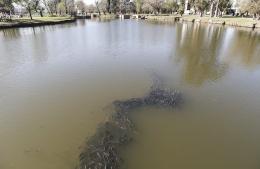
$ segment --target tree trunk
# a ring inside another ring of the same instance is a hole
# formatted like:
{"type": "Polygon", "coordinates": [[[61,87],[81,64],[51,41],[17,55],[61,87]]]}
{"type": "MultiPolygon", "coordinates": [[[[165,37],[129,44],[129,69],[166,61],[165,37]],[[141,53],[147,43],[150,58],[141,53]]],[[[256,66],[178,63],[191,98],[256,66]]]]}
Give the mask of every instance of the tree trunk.
{"type": "Polygon", "coordinates": [[[213,15],[214,2],[211,2],[210,11],[210,17],[214,16],[213,15]]]}
{"type": "Polygon", "coordinates": [[[31,9],[28,5],[28,9],[27,7],[29,14],[30,18],[32,21],[32,16],[31,9]]]}
{"type": "Polygon", "coordinates": [[[64,0],[65,12],[67,15],[68,13],[68,7],[67,0],[64,0]]]}
{"type": "Polygon", "coordinates": [[[10,20],[12,20],[12,14],[11,9],[9,12],[10,20]]]}
{"type": "Polygon", "coordinates": [[[110,13],[110,0],[107,0],[107,4],[106,9],[107,7],[107,12],[110,13]]]}
{"type": "Polygon", "coordinates": [[[43,3],[45,7],[46,8],[49,15],[53,15],[53,14],[50,9],[46,1],[47,0],[43,0],[43,3]]]}
{"type": "Polygon", "coordinates": [[[218,15],[218,12],[219,0],[218,0],[216,6],[215,13],[215,17],[219,16],[218,15]]]}
{"type": "Polygon", "coordinates": [[[41,8],[40,11],[40,16],[43,17],[43,12],[41,8]]]}

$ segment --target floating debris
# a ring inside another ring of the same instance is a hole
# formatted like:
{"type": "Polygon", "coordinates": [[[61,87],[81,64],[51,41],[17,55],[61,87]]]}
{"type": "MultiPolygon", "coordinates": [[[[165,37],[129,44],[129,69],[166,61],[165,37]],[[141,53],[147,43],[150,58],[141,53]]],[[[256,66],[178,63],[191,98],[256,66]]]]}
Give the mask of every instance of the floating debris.
{"type": "Polygon", "coordinates": [[[121,147],[126,145],[133,139],[134,126],[133,122],[129,118],[129,112],[137,108],[144,106],[152,106],[171,107],[175,107],[182,103],[182,98],[180,93],[174,90],[165,89],[161,89],[157,87],[152,87],[150,92],[145,97],[141,98],[132,98],[127,100],[121,101],[114,101],[115,111],[109,120],[103,124],[100,125],[95,134],[88,140],[87,145],[83,152],[80,155],[80,163],[78,169],[116,169],[120,168],[122,161],[119,151],[121,147]]]}

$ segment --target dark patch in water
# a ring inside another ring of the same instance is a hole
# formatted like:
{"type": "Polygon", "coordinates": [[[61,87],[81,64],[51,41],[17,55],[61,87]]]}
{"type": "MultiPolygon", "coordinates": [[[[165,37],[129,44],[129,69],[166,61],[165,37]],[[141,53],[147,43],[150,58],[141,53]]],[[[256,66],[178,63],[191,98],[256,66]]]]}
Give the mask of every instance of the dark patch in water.
{"type": "Polygon", "coordinates": [[[137,108],[144,106],[151,106],[170,107],[174,108],[182,103],[182,98],[180,93],[174,90],[164,89],[152,86],[151,90],[149,94],[142,98],[132,98],[127,100],[121,101],[114,101],[115,111],[112,115],[111,119],[100,126],[97,130],[95,135],[94,135],[88,140],[87,145],[83,152],[80,155],[80,163],[78,169],[116,169],[120,168],[122,161],[119,151],[121,147],[127,145],[131,141],[133,137],[134,127],[133,122],[129,118],[129,112],[137,108]]]}

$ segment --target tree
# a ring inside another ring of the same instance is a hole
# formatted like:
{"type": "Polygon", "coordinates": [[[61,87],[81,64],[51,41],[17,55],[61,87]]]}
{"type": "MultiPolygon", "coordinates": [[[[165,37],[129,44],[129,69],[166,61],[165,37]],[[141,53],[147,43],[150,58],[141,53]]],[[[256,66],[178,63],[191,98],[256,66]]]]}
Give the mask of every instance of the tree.
{"type": "Polygon", "coordinates": [[[214,12],[214,8],[215,0],[211,0],[209,1],[210,5],[210,17],[212,17],[214,12]]]}
{"type": "Polygon", "coordinates": [[[148,0],[144,0],[144,2],[142,6],[142,10],[141,8],[142,12],[146,13],[150,13],[154,10],[153,9],[149,3],[148,4],[148,0]]]}
{"type": "Polygon", "coordinates": [[[12,12],[14,8],[12,4],[12,0],[0,0],[0,12],[5,13],[9,13],[10,14],[11,10],[12,12]]]}
{"type": "Polygon", "coordinates": [[[177,12],[182,16],[184,13],[185,5],[185,1],[184,0],[180,0],[180,3],[179,3],[177,12]]]}
{"type": "Polygon", "coordinates": [[[155,14],[159,14],[161,11],[163,4],[164,0],[148,0],[148,2],[151,6],[153,9],[155,14]]]}
{"type": "Polygon", "coordinates": [[[117,13],[118,10],[119,12],[119,0],[110,0],[110,11],[115,14],[117,13]]]}
{"type": "Polygon", "coordinates": [[[44,7],[42,5],[42,1],[40,0],[34,0],[33,3],[33,7],[34,9],[32,10],[36,10],[34,11],[39,13],[42,18],[43,16],[44,7]]]}
{"type": "Polygon", "coordinates": [[[138,14],[142,12],[142,7],[144,3],[144,1],[142,0],[135,0],[134,2],[136,9],[135,9],[138,14]]]}
{"type": "Polygon", "coordinates": [[[109,14],[109,9],[107,8],[108,4],[107,5],[107,0],[101,0],[99,4],[100,11],[101,10],[104,14],[105,16],[108,11],[109,14]]]}
{"type": "Polygon", "coordinates": [[[74,0],[64,0],[65,4],[66,12],[66,14],[70,14],[71,16],[75,15],[75,4],[74,0]]]}
{"type": "Polygon", "coordinates": [[[110,13],[111,13],[110,6],[110,0],[105,0],[107,1],[106,6],[106,11],[110,13]]]}
{"type": "Polygon", "coordinates": [[[134,12],[135,11],[135,7],[134,3],[129,0],[119,0],[119,4],[118,2],[119,6],[119,12],[125,14],[123,13],[127,13],[134,12]]]}
{"type": "Polygon", "coordinates": [[[132,13],[130,12],[135,13],[136,13],[136,7],[134,2],[133,1],[129,1],[127,4],[126,8],[126,12],[128,13],[132,13]]]}
{"type": "Polygon", "coordinates": [[[58,8],[59,0],[43,0],[43,5],[44,5],[46,10],[48,11],[49,15],[52,15],[50,16],[54,15],[55,12],[57,14],[58,13],[57,8],[58,8]]]}
{"type": "Polygon", "coordinates": [[[100,17],[101,13],[99,7],[99,1],[96,0],[95,2],[96,8],[99,14],[100,17]]]}
{"type": "Polygon", "coordinates": [[[260,0],[252,0],[245,2],[245,1],[240,4],[241,6],[241,11],[245,13],[246,12],[250,13],[253,17],[255,20],[257,17],[259,21],[260,17],[260,0]]]}
{"type": "Polygon", "coordinates": [[[38,4],[38,0],[17,0],[16,3],[20,5],[26,9],[29,14],[31,21],[32,19],[32,12],[35,8],[36,10],[36,5],[38,4]]]}
{"type": "Polygon", "coordinates": [[[166,10],[168,13],[172,13],[177,11],[179,6],[177,2],[174,0],[166,0],[164,4],[164,6],[166,10]]]}
{"type": "Polygon", "coordinates": [[[229,0],[219,0],[219,3],[218,8],[220,12],[220,16],[222,16],[224,12],[226,12],[228,8],[231,8],[231,4],[229,0]]]}
{"type": "Polygon", "coordinates": [[[66,8],[64,0],[62,0],[62,1],[58,3],[57,8],[57,12],[58,10],[59,15],[63,15],[66,14],[66,8]]]}
{"type": "Polygon", "coordinates": [[[75,2],[75,6],[77,10],[78,10],[83,14],[87,13],[86,12],[86,4],[82,1],[84,0],[79,0],[75,2]]]}
{"type": "Polygon", "coordinates": [[[88,5],[86,6],[86,10],[88,13],[92,13],[95,12],[96,8],[95,6],[91,4],[92,5],[88,5]]]}
{"type": "Polygon", "coordinates": [[[204,12],[204,11],[208,9],[209,5],[208,1],[204,0],[195,0],[195,5],[196,11],[197,9],[200,13],[201,18],[202,17],[204,12]]]}

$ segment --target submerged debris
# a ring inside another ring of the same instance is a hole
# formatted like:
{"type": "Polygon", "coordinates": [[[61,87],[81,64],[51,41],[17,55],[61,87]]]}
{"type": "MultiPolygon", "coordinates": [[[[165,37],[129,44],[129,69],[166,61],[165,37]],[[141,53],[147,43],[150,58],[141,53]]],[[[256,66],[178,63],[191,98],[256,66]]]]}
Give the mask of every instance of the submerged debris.
{"type": "Polygon", "coordinates": [[[118,169],[122,161],[119,151],[121,146],[125,145],[131,141],[134,129],[133,128],[133,122],[129,118],[129,112],[137,108],[144,106],[153,106],[174,107],[178,105],[182,102],[181,94],[174,90],[155,88],[153,87],[151,91],[145,97],[141,98],[132,98],[127,100],[121,101],[116,101],[113,103],[115,107],[115,111],[112,115],[111,119],[103,124],[97,129],[96,134],[89,139],[86,147],[80,155],[80,163],[78,169],[118,169]]]}
{"type": "Polygon", "coordinates": [[[174,107],[182,102],[181,94],[177,91],[173,90],[169,90],[155,89],[150,92],[149,95],[144,98],[144,103],[147,105],[167,106],[174,107]]]}
{"type": "Polygon", "coordinates": [[[170,107],[174,107],[182,102],[182,98],[180,92],[179,92],[175,90],[163,89],[156,88],[152,90],[151,91],[148,95],[143,98],[133,98],[128,100],[122,101],[115,101],[114,104],[116,108],[116,111],[122,112],[126,112],[142,106],[151,106],[155,105],[156,106],[160,106],[164,107],[166,106],[170,107]]]}

